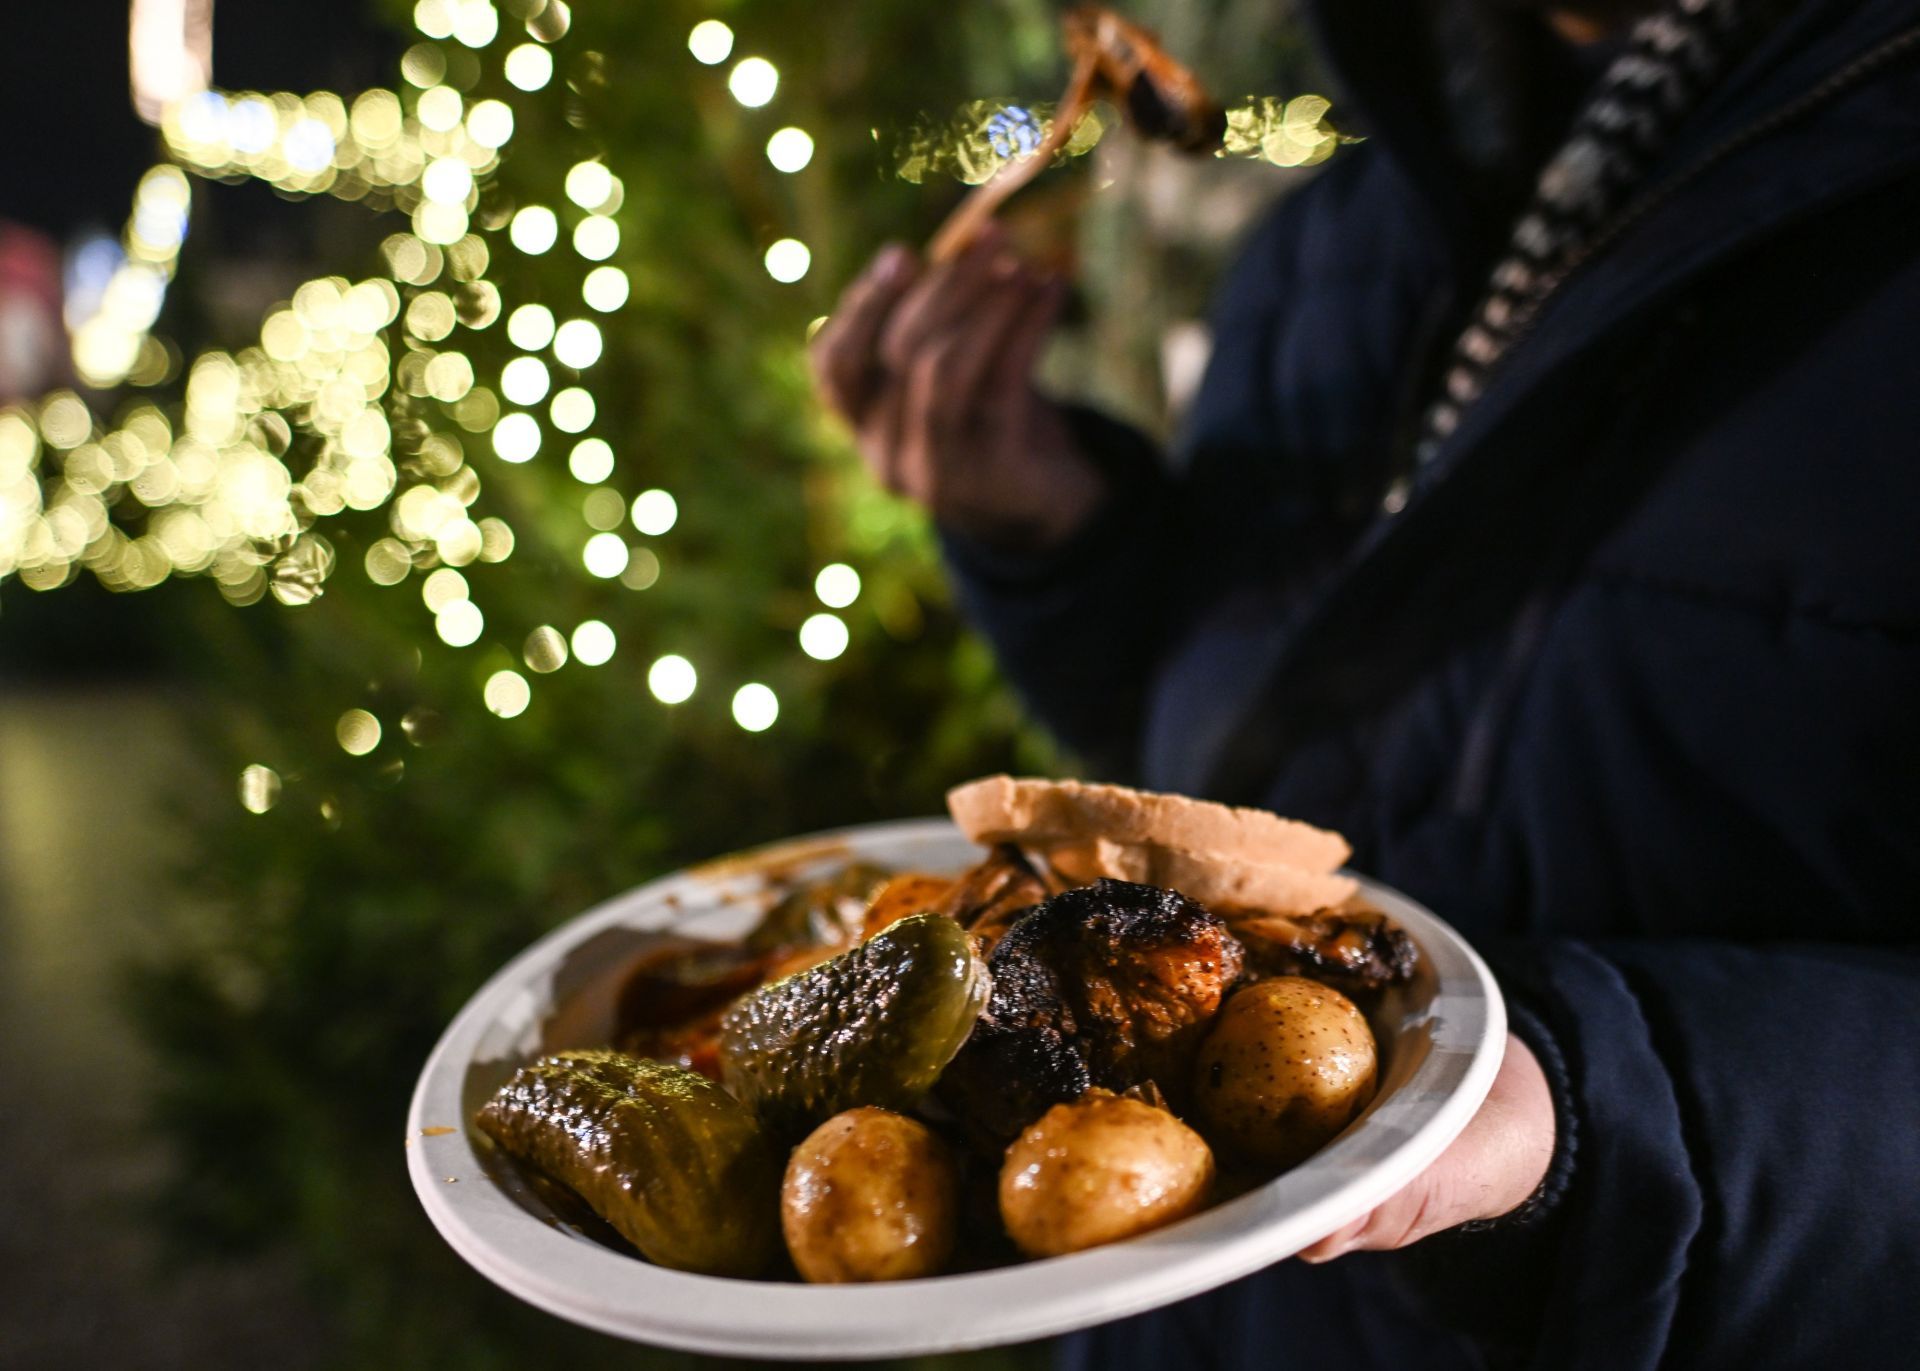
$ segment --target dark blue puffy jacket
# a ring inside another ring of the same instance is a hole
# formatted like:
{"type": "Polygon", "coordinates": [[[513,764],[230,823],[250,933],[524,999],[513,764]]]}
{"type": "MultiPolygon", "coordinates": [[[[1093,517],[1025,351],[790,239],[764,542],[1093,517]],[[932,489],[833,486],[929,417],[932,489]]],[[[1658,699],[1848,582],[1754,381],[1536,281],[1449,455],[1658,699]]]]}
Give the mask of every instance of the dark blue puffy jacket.
{"type": "Polygon", "coordinates": [[[1019,558],[949,539],[963,595],[1034,710],[1105,773],[1149,785],[1260,803],[1346,832],[1359,867],[1413,893],[1493,953],[1534,1045],[1556,1073],[1572,1180],[1550,1221],[1519,1233],[1445,1236],[1401,1256],[1282,1266],[1195,1304],[1080,1341],[1084,1365],[1870,1368],[1920,1365],[1920,5],[1908,0],[1806,0],[1699,108],[1660,159],[1653,207],[1559,291],[1446,444],[1438,479],[1395,517],[1376,513],[1381,481],[1432,365],[1489,264],[1472,200],[1428,130],[1404,2],[1343,0],[1318,6],[1323,45],[1369,131],[1259,228],[1219,296],[1213,358],[1172,475],[1137,434],[1091,415],[1081,422],[1116,491],[1093,524],[1054,556],[1019,558]],[[1434,1310],[1475,1336],[1436,1332],[1434,1310]]]}

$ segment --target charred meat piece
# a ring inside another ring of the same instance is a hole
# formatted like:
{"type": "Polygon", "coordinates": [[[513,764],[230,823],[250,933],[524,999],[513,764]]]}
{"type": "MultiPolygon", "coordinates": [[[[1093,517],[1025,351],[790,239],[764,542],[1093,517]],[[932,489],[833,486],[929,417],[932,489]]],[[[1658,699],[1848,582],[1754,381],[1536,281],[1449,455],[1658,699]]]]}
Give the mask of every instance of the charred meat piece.
{"type": "Polygon", "coordinates": [[[1263,915],[1232,918],[1231,925],[1236,935],[1244,942],[1252,968],[1265,975],[1302,974],[1319,978],[1340,989],[1375,989],[1410,979],[1418,961],[1418,950],[1411,938],[1385,915],[1375,911],[1325,911],[1303,916],[1263,915]]]}
{"type": "Polygon", "coordinates": [[[1017,922],[997,944],[987,962],[994,990],[969,1042],[942,1077],[941,1096],[980,1143],[1001,1146],[1053,1104],[1077,1099],[1091,1085],[1122,1091],[1151,1082],[1167,1095],[1179,1098],[1198,1041],[1242,970],[1243,950],[1221,919],[1175,891],[1126,882],[1105,880],[1051,897],[1017,922]]]}

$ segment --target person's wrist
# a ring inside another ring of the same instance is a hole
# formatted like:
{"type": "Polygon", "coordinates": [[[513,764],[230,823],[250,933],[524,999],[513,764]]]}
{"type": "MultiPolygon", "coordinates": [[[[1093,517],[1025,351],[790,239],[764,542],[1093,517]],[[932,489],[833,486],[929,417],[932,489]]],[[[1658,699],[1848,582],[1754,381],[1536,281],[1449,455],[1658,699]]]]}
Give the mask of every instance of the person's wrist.
{"type": "Polygon", "coordinates": [[[1473,1221],[1488,1222],[1511,1216],[1536,1196],[1546,1179],[1553,1159],[1557,1132],[1552,1092],[1544,1069],[1526,1041],[1509,1032],[1505,1058],[1483,1108],[1499,1126],[1488,1131],[1508,1155],[1489,1170],[1497,1183],[1490,1187],[1483,1212],[1472,1216],[1473,1221]]]}

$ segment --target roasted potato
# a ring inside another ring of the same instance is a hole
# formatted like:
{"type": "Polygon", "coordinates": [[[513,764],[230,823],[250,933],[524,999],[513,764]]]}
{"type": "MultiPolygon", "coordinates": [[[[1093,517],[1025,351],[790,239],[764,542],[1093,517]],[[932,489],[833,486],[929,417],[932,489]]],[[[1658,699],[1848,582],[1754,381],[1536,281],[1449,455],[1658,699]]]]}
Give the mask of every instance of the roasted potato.
{"type": "Polygon", "coordinates": [[[1212,1154],[1201,1137],[1164,1109],[1095,1088],[1073,1103],[1055,1105],[1008,1148],[1000,1177],[999,1204],[1006,1231],[1020,1249],[1032,1258],[1063,1254],[1134,1236],[1190,1215],[1205,1204],[1214,1173],[1212,1154]]]}
{"type": "Polygon", "coordinates": [[[953,1249],[959,1200],[957,1170],[945,1144],[923,1124],[876,1106],[841,1112],[816,1128],[791,1154],[781,1192],[782,1227],[790,1255],[800,1274],[811,1283],[842,1283],[906,1279],[935,1275],[943,1269],[953,1249]]]}
{"type": "Polygon", "coordinates": [[[1192,1093],[1193,1111],[1202,1132],[1221,1150],[1262,1166],[1289,1167],[1305,1159],[1345,1127],[1374,1096],[1377,1069],[1375,1041],[1363,1015],[1344,995],[1312,979],[1287,975],[1244,986],[1229,998],[1198,1052],[1192,1093]]]}

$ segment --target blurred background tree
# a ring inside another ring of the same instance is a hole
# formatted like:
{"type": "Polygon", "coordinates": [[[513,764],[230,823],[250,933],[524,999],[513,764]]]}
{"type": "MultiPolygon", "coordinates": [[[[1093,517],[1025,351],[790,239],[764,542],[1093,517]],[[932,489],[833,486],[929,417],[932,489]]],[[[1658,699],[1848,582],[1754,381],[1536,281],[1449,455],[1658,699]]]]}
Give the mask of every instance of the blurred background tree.
{"type": "MultiPolygon", "coordinates": [[[[183,1250],[207,1257],[290,1251],[327,1322],[325,1359],[343,1364],[502,1365],[566,1353],[643,1366],[686,1362],[569,1329],[495,1292],[440,1245],[409,1192],[398,1143],[413,1076],[445,1023],[482,979],[542,930],[654,874],[731,848],[842,823],[936,812],[945,786],[982,770],[1069,768],[1024,722],[981,645],[955,621],[924,520],[874,489],[810,399],[803,344],[844,283],[883,240],[923,241],[964,187],[950,178],[902,179],[903,152],[971,100],[1042,100],[1059,88],[1057,8],[1041,0],[829,6],[738,0],[633,5],[594,0],[381,0],[398,68],[383,87],[279,96],[203,92],[166,107],[163,165],[142,182],[123,261],[174,279],[157,325],[75,343],[80,383],[0,413],[0,596],[15,645],[54,625],[77,577],[148,594],[193,740],[190,768],[170,787],[183,851],[177,891],[155,897],[167,940],[132,978],[139,1032],[160,1055],[150,1097],[174,1158],[154,1206],[183,1250]],[[259,184],[329,217],[320,275],[275,281],[264,317],[236,317],[219,256],[197,253],[229,190],[218,182],[259,184]]],[[[1166,434],[1205,357],[1204,302],[1223,254],[1291,175],[1261,162],[1188,161],[1114,137],[1030,192],[1017,211],[1021,239],[1075,272],[1082,305],[1048,362],[1050,380],[1166,434]]],[[[1311,82],[1286,6],[1272,0],[1132,5],[1221,92],[1295,93],[1311,82]]],[[[1313,134],[1272,160],[1307,164],[1330,149],[1313,134]]]]}

